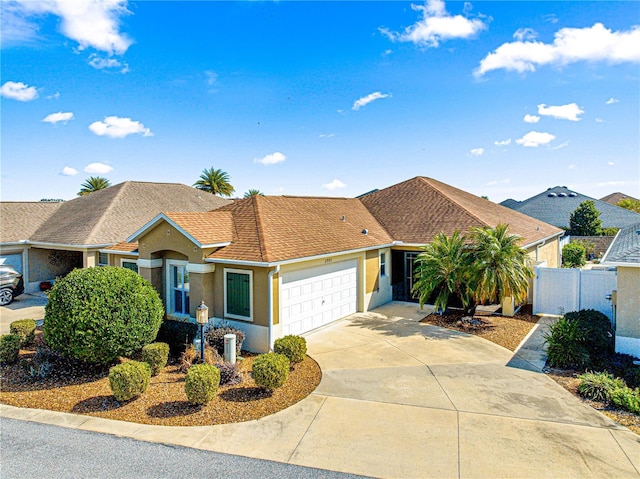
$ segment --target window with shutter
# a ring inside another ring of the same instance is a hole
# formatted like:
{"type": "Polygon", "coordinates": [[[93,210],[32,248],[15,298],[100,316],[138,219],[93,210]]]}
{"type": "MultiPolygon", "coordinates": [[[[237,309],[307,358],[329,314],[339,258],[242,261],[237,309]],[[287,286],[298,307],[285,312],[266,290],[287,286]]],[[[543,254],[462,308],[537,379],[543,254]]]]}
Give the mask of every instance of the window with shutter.
{"type": "Polygon", "coordinates": [[[252,321],[252,271],[237,270],[225,269],[225,316],[231,318],[252,321]]]}

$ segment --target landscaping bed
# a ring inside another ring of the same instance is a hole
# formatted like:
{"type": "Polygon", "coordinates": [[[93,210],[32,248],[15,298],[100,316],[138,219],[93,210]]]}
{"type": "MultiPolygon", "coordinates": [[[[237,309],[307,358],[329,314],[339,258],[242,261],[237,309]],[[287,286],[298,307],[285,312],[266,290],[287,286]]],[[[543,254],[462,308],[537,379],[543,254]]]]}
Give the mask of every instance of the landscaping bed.
{"type": "Polygon", "coordinates": [[[531,306],[524,307],[513,317],[476,315],[470,320],[463,320],[464,315],[462,311],[453,311],[443,315],[433,313],[422,319],[421,322],[464,332],[482,337],[508,349],[514,351],[523,339],[531,330],[540,318],[531,314],[531,306]]]}
{"type": "MultiPolygon", "coordinates": [[[[14,406],[74,413],[139,423],[172,426],[197,426],[241,422],[260,418],[275,413],[296,403],[308,396],[320,384],[321,370],[315,361],[308,356],[300,363],[294,365],[285,384],[271,392],[256,386],[251,376],[252,365],[255,355],[245,353],[239,367],[243,382],[232,386],[220,386],[216,396],[211,402],[203,406],[194,406],[188,402],[184,388],[185,374],[179,372],[179,365],[175,362],[166,366],[157,376],[152,377],[147,391],[137,398],[120,404],[112,394],[109,384],[107,367],[89,367],[85,364],[60,358],[53,361],[53,372],[45,379],[33,379],[24,368],[35,351],[36,346],[20,351],[20,360],[15,364],[0,366],[1,381],[0,402],[14,406]]],[[[37,333],[36,344],[41,341],[42,332],[40,327],[37,333]]]]}

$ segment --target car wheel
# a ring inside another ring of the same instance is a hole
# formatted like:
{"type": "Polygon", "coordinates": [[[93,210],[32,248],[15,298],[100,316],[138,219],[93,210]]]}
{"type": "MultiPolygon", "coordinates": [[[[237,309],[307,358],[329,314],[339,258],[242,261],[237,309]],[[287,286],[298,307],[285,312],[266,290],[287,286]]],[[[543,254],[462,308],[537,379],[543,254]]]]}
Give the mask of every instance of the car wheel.
{"type": "Polygon", "coordinates": [[[4,290],[0,290],[0,306],[5,306],[9,304],[13,301],[13,295],[11,290],[9,289],[2,289],[4,290]]]}

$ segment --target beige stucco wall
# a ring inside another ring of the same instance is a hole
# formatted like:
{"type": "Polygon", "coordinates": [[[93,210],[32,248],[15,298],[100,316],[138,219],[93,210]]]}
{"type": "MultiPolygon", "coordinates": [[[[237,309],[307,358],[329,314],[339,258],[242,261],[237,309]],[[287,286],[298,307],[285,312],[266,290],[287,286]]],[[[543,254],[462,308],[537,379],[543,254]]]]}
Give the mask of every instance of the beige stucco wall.
{"type": "MultiPolygon", "coordinates": [[[[241,266],[229,264],[222,264],[216,263],[216,268],[213,281],[214,298],[212,302],[213,306],[213,317],[225,319],[224,308],[224,269],[230,269],[248,271],[253,271],[253,276],[252,290],[253,296],[253,324],[263,326],[267,326],[269,322],[268,279],[269,268],[241,266]]],[[[191,294],[192,302],[196,298],[191,294]]]]}
{"type": "Polygon", "coordinates": [[[67,274],[73,269],[82,267],[83,263],[83,253],[80,251],[71,251],[47,249],[35,248],[30,248],[28,252],[28,277],[30,282],[38,282],[54,280],[56,277],[67,274]]]}
{"type": "Polygon", "coordinates": [[[380,254],[378,250],[371,251],[367,251],[365,255],[365,270],[366,268],[365,277],[365,293],[371,293],[379,289],[379,269],[380,265],[379,254],[380,254]]]}
{"type": "Polygon", "coordinates": [[[617,271],[618,275],[616,319],[616,334],[624,337],[640,339],[640,267],[628,267],[618,266],[617,271]]]}
{"type": "MultiPolygon", "coordinates": [[[[116,266],[120,267],[122,263],[122,259],[123,260],[134,262],[137,262],[138,257],[134,255],[130,255],[116,254],[109,253],[109,265],[112,266],[116,266]]],[[[96,260],[96,265],[97,263],[97,258],[96,260]]]]}
{"type": "Polygon", "coordinates": [[[537,262],[546,261],[546,267],[556,268],[560,267],[559,248],[559,241],[557,237],[552,240],[550,240],[540,247],[533,247],[527,250],[528,255],[532,261],[537,262]]]}
{"type": "Polygon", "coordinates": [[[204,256],[211,250],[203,250],[197,246],[189,239],[172,226],[164,221],[162,221],[151,230],[139,239],[139,258],[144,259],[149,259],[161,257],[171,257],[171,259],[183,259],[187,260],[191,263],[198,264],[204,263],[204,256]]]}

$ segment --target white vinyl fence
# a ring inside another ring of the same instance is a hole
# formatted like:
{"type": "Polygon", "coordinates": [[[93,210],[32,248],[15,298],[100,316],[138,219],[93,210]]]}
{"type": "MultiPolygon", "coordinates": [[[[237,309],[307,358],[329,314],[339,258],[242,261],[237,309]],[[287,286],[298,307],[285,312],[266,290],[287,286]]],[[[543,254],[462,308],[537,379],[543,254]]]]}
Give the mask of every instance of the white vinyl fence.
{"type": "Polygon", "coordinates": [[[577,311],[583,309],[594,309],[601,312],[613,320],[613,310],[610,298],[611,292],[617,289],[617,272],[604,270],[589,270],[537,267],[533,293],[533,314],[544,314],[561,315],[566,312],[577,311]]]}

